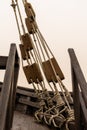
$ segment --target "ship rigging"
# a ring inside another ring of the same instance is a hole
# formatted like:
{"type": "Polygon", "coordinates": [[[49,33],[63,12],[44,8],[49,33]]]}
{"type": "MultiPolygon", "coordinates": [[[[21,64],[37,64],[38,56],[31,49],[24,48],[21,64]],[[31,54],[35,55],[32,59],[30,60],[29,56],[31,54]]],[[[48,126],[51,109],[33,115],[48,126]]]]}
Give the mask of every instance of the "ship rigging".
{"type": "Polygon", "coordinates": [[[26,19],[25,17],[25,22],[24,24],[22,14],[21,12],[20,5],[18,0],[12,0],[12,2],[11,6],[13,7],[13,11],[14,11],[16,21],[19,34],[20,43],[22,43],[19,46],[21,54],[22,66],[24,73],[29,84],[33,84],[32,85],[37,96],[38,100],[40,104],[40,108],[35,112],[35,117],[38,122],[43,122],[47,124],[48,125],[52,125],[53,127],[57,127],[61,129],[63,127],[65,127],[66,130],[69,130],[68,124],[71,122],[74,122],[74,112],[69,103],[69,102],[73,102],[73,100],[70,93],[67,88],[62,81],[63,79],[64,81],[64,76],[62,70],[61,70],[55,57],[48,45],[40,30],[36,21],[36,15],[34,10],[31,4],[26,0],[22,0],[24,9],[25,9],[26,19]],[[47,85],[48,84],[50,88],[53,93],[53,96],[51,97],[48,92],[47,85]],[[60,95],[60,89],[61,91],[61,92],[63,96],[60,95]],[[21,27],[20,25],[21,22],[21,27]],[[27,32],[26,30],[27,27],[27,32]],[[25,27],[26,25],[26,29],[25,27]]]}

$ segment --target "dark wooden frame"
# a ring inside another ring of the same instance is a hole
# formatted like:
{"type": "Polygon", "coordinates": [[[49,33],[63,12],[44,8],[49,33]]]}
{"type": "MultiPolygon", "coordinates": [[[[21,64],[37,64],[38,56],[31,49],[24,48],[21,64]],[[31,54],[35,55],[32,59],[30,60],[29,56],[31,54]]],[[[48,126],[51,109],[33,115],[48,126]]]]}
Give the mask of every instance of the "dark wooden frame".
{"type": "Polygon", "coordinates": [[[80,66],[74,51],[73,49],[68,49],[69,54],[70,56],[71,64],[72,78],[73,94],[74,104],[75,116],[75,120],[76,130],[87,130],[87,84],[83,74],[80,66]]]}
{"type": "Polygon", "coordinates": [[[3,83],[1,92],[0,101],[0,130],[10,130],[12,126],[13,116],[15,106],[15,102],[16,90],[18,75],[19,69],[19,59],[17,51],[16,46],[15,44],[11,44],[9,55],[10,56],[6,57],[1,56],[0,59],[0,69],[6,69],[3,83]]]}

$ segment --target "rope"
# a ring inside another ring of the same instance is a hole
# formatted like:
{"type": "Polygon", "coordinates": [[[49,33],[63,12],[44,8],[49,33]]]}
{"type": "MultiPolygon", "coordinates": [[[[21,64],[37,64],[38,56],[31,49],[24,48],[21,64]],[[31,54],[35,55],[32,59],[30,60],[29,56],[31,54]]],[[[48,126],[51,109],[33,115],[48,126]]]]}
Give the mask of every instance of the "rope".
{"type": "Polygon", "coordinates": [[[24,35],[25,34],[25,30],[23,22],[22,17],[19,6],[18,1],[19,0],[15,0],[16,2],[17,7],[20,19],[23,31],[24,35]]]}
{"type": "Polygon", "coordinates": [[[68,115],[65,126],[66,128],[66,130],[69,130],[69,127],[68,126],[70,122],[75,122],[74,112],[73,108],[72,110],[67,110],[68,114],[68,115]]]}
{"type": "Polygon", "coordinates": [[[18,18],[16,12],[16,5],[14,1],[15,0],[12,0],[12,4],[11,5],[13,8],[15,16],[16,21],[19,34],[20,37],[21,35],[21,33],[19,25],[18,18]]]}
{"type": "MultiPolygon", "coordinates": [[[[46,59],[42,48],[41,45],[40,41],[38,37],[37,32],[36,35],[40,48],[41,52],[43,56],[44,61],[46,61],[46,59]]],[[[39,52],[39,51],[38,50],[38,52],[39,52]]],[[[41,61],[42,61],[42,60],[41,59],[41,61]]]]}

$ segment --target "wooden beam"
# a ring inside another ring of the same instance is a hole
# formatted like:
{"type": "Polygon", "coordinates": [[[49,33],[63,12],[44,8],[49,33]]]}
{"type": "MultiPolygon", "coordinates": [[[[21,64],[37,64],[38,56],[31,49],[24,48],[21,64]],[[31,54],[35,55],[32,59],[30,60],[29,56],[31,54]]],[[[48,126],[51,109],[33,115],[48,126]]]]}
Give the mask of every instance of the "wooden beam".
{"type": "Polygon", "coordinates": [[[8,57],[6,56],[0,56],[0,69],[6,69],[6,66],[8,57]]]}
{"type": "Polygon", "coordinates": [[[85,78],[83,74],[80,66],[74,51],[73,49],[68,49],[69,54],[71,59],[71,64],[73,68],[75,74],[78,82],[80,86],[82,93],[85,103],[85,104],[87,108],[87,84],[85,78]]]}
{"type": "MultiPolygon", "coordinates": [[[[19,58],[15,56],[17,56],[17,51],[16,46],[15,44],[11,44],[9,55],[7,60],[7,64],[6,61],[6,57],[4,61],[6,62],[0,62],[4,64],[1,65],[5,66],[6,63],[6,69],[3,83],[1,92],[0,103],[0,130],[10,130],[12,125],[13,111],[13,105],[15,101],[12,100],[14,100],[13,96],[14,98],[14,91],[16,91],[15,86],[16,88],[17,82],[16,84],[17,80],[15,78],[19,77],[16,75],[15,74],[15,70],[14,68],[19,66],[18,59],[16,58],[19,58]],[[17,65],[14,64],[17,63],[17,65]]],[[[2,60],[0,61],[3,61],[3,57],[1,58],[2,60]]]]}

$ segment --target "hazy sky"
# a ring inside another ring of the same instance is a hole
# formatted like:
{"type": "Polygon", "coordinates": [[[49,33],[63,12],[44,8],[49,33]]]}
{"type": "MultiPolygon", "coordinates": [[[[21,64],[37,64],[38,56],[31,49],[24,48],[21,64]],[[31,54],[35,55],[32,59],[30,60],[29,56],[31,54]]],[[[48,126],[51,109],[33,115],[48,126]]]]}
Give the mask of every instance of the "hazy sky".
{"type": "MultiPolygon", "coordinates": [[[[86,60],[87,52],[87,0],[29,0],[29,1],[32,5],[36,13],[36,19],[41,31],[45,38],[47,42],[54,54],[65,76],[65,82],[64,80],[65,85],[69,88],[71,88],[71,78],[70,61],[67,49],[69,48],[73,48],[75,51],[79,61],[82,69],[87,80],[87,58],[86,60]]],[[[11,6],[10,7],[11,1],[12,0],[2,0],[0,3],[0,55],[8,55],[9,49],[11,43],[16,43],[18,48],[18,45],[20,42],[17,28],[15,18],[14,13],[11,6]]],[[[27,86],[27,83],[24,76],[22,71],[20,70],[19,84],[20,85],[25,86],[23,85],[27,86]]],[[[24,12],[24,8],[23,8],[21,0],[17,0],[20,2],[21,6],[21,10],[24,17],[25,17],[24,12]]]]}

